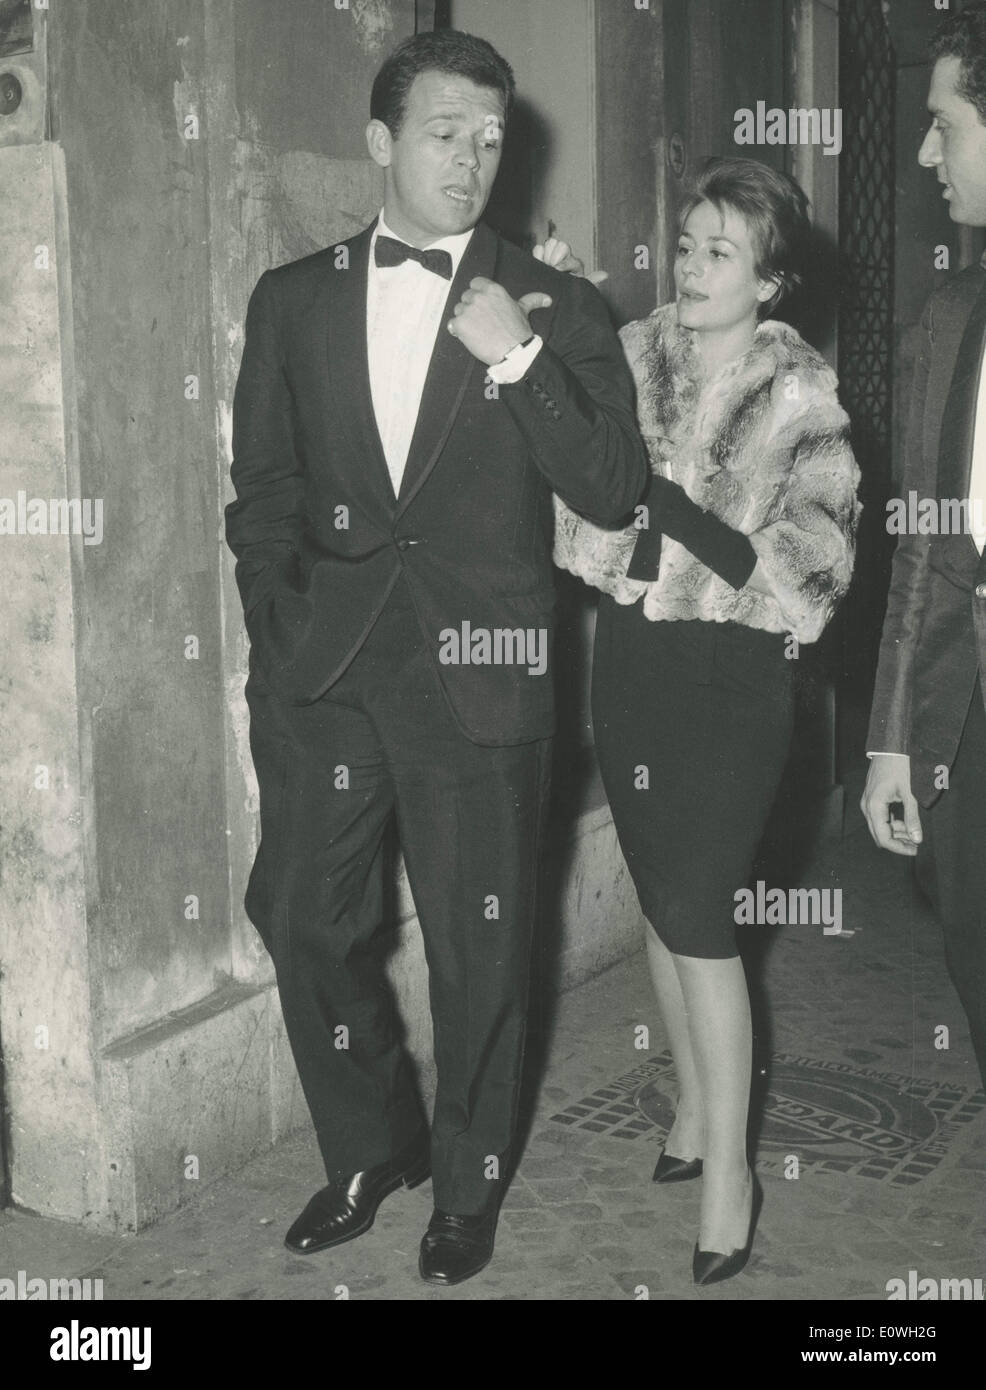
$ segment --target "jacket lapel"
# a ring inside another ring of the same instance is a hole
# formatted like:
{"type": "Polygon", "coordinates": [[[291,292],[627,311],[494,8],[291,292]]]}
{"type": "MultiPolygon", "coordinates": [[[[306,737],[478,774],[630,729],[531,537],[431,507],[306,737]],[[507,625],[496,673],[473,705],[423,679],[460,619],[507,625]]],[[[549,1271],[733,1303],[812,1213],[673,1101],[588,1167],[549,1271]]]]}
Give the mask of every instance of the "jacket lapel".
{"type": "Polygon", "coordinates": [[[320,321],[327,322],[328,374],[330,389],[327,398],[326,428],[330,441],[341,426],[348,436],[356,457],[365,463],[365,482],[390,513],[394,511],[396,501],[373,409],[368,364],[366,312],[369,249],[375,222],[348,243],[350,256],[348,269],[332,269],[324,309],[318,305],[320,321]]]}
{"type": "MultiPolygon", "coordinates": [[[[972,305],[962,330],[941,425],[937,487],[938,498],[964,500],[969,494],[979,383],[986,337],[986,281],[972,305]]],[[[933,548],[942,561],[970,585],[981,558],[971,534],[964,532],[935,537],[933,548]]]]}
{"type": "Polygon", "coordinates": [[[494,278],[498,247],[496,235],[483,223],[476,227],[451,286],[436,337],[400,490],[397,511],[398,516],[405,511],[434,468],[460,408],[473,371],[485,375],[485,368],[446,328],[456,303],[475,276],[494,278]]]}
{"type": "Polygon", "coordinates": [[[939,450],[938,488],[940,497],[964,498],[968,496],[971,473],[973,438],[975,427],[979,382],[986,336],[986,278],[972,304],[960,338],[942,422],[939,450]]]}

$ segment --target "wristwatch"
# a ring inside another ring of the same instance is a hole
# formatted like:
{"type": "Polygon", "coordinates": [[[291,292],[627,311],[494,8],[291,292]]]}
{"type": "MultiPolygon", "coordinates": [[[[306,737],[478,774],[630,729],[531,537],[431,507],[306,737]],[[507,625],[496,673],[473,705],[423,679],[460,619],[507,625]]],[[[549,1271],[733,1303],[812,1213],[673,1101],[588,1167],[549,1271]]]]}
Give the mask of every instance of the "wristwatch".
{"type": "Polygon", "coordinates": [[[527,339],[511,348],[495,365],[498,366],[508,364],[515,355],[519,353],[531,345],[539,335],[532,333],[527,339]]]}

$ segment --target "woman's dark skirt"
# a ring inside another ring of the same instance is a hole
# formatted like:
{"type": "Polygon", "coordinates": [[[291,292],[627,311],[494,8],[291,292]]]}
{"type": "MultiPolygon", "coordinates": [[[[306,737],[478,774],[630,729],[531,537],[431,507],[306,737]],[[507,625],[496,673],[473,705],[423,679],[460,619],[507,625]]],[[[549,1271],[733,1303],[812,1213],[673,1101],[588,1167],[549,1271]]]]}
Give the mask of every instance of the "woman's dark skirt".
{"type": "Polygon", "coordinates": [[[643,912],[664,944],[674,954],[711,959],[735,958],[735,893],[747,886],[753,861],[780,783],[791,744],[794,712],[792,661],[785,656],[786,637],[737,624],[697,620],[652,622],[644,616],[641,602],[623,607],[604,594],[599,604],[593,666],[592,704],[596,751],[619,839],[643,912]]]}

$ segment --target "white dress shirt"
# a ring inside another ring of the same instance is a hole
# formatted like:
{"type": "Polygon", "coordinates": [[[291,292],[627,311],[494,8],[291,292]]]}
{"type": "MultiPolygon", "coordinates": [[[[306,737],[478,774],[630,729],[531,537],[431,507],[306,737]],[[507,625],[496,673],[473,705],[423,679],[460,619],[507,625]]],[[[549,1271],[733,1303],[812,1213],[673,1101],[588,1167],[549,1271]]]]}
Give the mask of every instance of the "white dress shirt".
{"type": "MultiPolygon", "coordinates": [[[[398,238],[387,225],[381,212],[370,244],[367,295],[367,340],[369,379],[374,412],[395,495],[398,495],[419,411],[425,380],[439,329],[444,327],[444,312],[452,282],[424,268],[420,263],[410,259],[395,267],[378,267],[374,261],[377,234],[398,238]]],[[[436,241],[428,249],[444,249],[451,255],[453,280],[472,234],[472,230],[436,241]]]]}
{"type": "MultiPolygon", "coordinates": [[[[410,445],[414,433],[428,369],[439,331],[447,331],[445,310],[452,282],[424,268],[419,262],[410,259],[395,267],[378,267],[375,262],[376,235],[395,237],[381,212],[370,243],[367,292],[367,343],[369,376],[373,408],[395,496],[399,493],[410,445]]],[[[526,347],[511,353],[510,362],[489,367],[490,378],[500,384],[521,380],[543,344],[538,336],[526,347]]],[[[453,280],[474,231],[438,239],[426,248],[446,250],[451,257],[453,280]]]]}

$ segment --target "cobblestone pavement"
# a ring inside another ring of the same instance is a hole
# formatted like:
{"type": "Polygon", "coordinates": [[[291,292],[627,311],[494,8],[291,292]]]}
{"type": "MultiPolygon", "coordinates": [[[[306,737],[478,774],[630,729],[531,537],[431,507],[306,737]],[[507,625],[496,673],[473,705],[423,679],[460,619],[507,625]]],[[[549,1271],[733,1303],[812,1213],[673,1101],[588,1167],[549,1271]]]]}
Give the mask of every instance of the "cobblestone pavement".
{"type": "Polygon", "coordinates": [[[417,1246],[431,1211],[431,1184],[389,1197],[367,1236],[314,1257],[295,1257],[282,1247],[284,1230],[322,1180],[313,1136],[297,1136],[239,1172],[200,1191],[189,1205],[135,1238],[112,1238],[16,1212],[0,1216],[0,1277],[22,1268],[33,1275],[102,1277],[105,1298],[261,1300],[335,1299],[418,1300],[883,1300],[892,1278],[986,1277],[986,1113],[965,1024],[946,976],[938,927],[911,889],[907,862],[876,853],[850,798],[846,834],[835,862],[815,862],[804,883],[843,889],[843,933],[827,936],[820,926],[783,927],[759,940],[760,1011],[772,1024],[757,1031],[768,1091],[756,1155],[766,1197],[751,1261],[742,1276],[704,1291],[691,1284],[690,1257],[697,1230],[699,1183],[657,1187],[649,1180],[674,1099],[642,953],[556,1001],[551,1018],[536,1010],[531,1029],[543,1066],[521,1163],[504,1201],[494,1261],[479,1277],[450,1291],[432,1289],[417,1278],[417,1246]],[[641,1024],[651,1031],[644,1050],[637,1046],[641,1024]]]}

